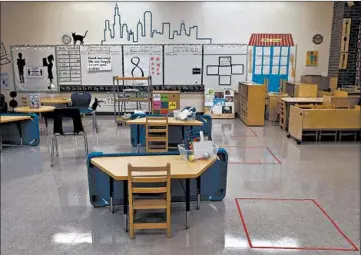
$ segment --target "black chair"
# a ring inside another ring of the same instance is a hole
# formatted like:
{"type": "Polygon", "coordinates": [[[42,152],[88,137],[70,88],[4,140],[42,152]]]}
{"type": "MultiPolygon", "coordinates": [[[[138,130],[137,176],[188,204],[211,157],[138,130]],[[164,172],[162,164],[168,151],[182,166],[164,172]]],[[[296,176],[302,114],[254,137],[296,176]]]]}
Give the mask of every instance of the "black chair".
{"type": "Polygon", "coordinates": [[[86,155],[88,154],[88,146],[87,135],[83,127],[79,108],[71,107],[63,108],[55,109],[53,113],[54,121],[54,125],[52,142],[51,153],[51,166],[53,166],[54,152],[54,146],[56,149],[57,155],[58,157],[58,149],[57,136],[83,136],[86,155]],[[71,118],[73,123],[73,127],[63,127],[63,118],[71,118]]]}
{"type": "Polygon", "coordinates": [[[96,132],[98,132],[98,128],[96,118],[96,109],[101,101],[99,101],[96,97],[94,102],[90,108],[91,99],[92,99],[91,93],[87,92],[73,92],[71,96],[72,107],[77,107],[80,109],[80,113],[83,115],[91,114],[93,119],[92,118],[93,124],[93,130],[94,128],[96,132]]]}
{"type": "Polygon", "coordinates": [[[5,96],[2,94],[0,94],[0,113],[7,113],[8,109],[7,102],[5,100],[5,96]]]}

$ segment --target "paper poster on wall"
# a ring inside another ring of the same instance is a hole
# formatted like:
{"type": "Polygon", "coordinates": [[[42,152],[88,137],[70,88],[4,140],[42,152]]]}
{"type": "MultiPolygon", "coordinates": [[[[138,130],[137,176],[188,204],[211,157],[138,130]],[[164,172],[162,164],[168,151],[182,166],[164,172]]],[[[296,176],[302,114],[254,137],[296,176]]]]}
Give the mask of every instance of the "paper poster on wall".
{"type": "MultiPolygon", "coordinates": [[[[56,49],[58,75],[59,85],[82,85],[82,76],[85,72],[85,69],[82,73],[81,67],[80,46],[57,46],[56,49]]],[[[85,64],[85,62],[87,61],[83,60],[85,64]]]]}
{"type": "Polygon", "coordinates": [[[9,78],[8,73],[0,73],[1,80],[0,78],[1,86],[0,85],[1,89],[9,89],[9,78]]]}
{"type": "Polygon", "coordinates": [[[92,72],[105,71],[112,71],[111,56],[88,56],[88,66],[87,70],[92,72]]]}
{"type": "Polygon", "coordinates": [[[15,89],[21,91],[45,92],[50,90],[56,91],[58,82],[57,79],[57,70],[55,50],[55,46],[12,46],[11,51],[13,62],[14,77],[15,89]]]}
{"type": "Polygon", "coordinates": [[[43,78],[44,74],[44,70],[43,67],[27,67],[27,71],[26,71],[28,78],[43,78]]]}
{"type": "Polygon", "coordinates": [[[306,66],[317,66],[318,64],[318,51],[307,51],[306,54],[306,66]]]}
{"type": "MultiPolygon", "coordinates": [[[[124,77],[145,77],[152,76],[152,85],[163,85],[163,78],[162,69],[163,65],[162,54],[162,45],[124,45],[123,49],[124,51],[124,77]]],[[[148,83],[145,81],[136,81],[136,84],[141,85],[145,85],[148,83]]]]}
{"type": "Polygon", "coordinates": [[[105,46],[99,45],[84,45],[75,47],[79,47],[80,60],[80,64],[79,69],[81,72],[81,81],[80,79],[82,85],[107,85],[109,86],[113,84],[113,76],[122,76],[122,49],[121,45],[109,45],[105,46]]]}

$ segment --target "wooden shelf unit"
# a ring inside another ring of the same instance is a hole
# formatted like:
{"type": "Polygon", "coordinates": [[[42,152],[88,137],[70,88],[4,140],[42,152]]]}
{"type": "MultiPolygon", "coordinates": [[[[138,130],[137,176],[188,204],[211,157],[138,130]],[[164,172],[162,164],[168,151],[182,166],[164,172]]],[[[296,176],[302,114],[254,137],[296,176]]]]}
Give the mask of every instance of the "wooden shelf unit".
{"type": "Polygon", "coordinates": [[[317,84],[301,83],[295,83],[287,82],[286,85],[286,92],[289,96],[294,97],[317,97],[318,95],[318,86],[317,84]]]}
{"type": "Polygon", "coordinates": [[[264,84],[250,83],[239,83],[238,95],[239,105],[239,117],[246,125],[251,126],[264,126],[265,102],[265,93],[266,87],[264,84]]]}

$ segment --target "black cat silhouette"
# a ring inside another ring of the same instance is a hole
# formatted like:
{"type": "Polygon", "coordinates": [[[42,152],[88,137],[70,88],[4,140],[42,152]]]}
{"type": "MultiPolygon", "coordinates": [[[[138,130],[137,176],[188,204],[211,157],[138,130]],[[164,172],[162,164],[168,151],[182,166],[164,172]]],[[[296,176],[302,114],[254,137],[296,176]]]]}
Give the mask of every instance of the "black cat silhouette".
{"type": "Polygon", "coordinates": [[[80,41],[80,44],[83,45],[84,43],[83,39],[86,37],[88,30],[87,30],[84,35],[85,36],[81,35],[78,35],[74,32],[72,32],[72,34],[74,45],[78,42],[76,41],[80,41]]]}

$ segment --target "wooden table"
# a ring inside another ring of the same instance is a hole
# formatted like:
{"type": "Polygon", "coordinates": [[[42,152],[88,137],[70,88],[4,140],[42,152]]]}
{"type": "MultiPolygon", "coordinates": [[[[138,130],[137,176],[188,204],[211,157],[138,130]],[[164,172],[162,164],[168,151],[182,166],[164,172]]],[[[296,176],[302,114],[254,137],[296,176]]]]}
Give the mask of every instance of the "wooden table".
{"type": "MultiPolygon", "coordinates": [[[[20,146],[23,146],[23,138],[22,133],[21,126],[20,122],[26,120],[31,120],[31,117],[29,116],[0,116],[0,124],[7,123],[15,122],[18,129],[19,134],[20,138],[20,146]]],[[[2,142],[2,137],[0,136],[1,147],[1,149],[3,145],[2,142]]],[[[13,146],[15,145],[10,145],[13,146]]]]}
{"type": "Polygon", "coordinates": [[[0,123],[4,123],[13,122],[25,120],[29,120],[32,118],[29,116],[0,116],[0,123]]]}
{"type": "MultiPolygon", "coordinates": [[[[177,126],[201,126],[204,124],[200,121],[196,120],[188,120],[184,121],[175,119],[174,117],[168,117],[168,125],[177,126]]],[[[131,120],[129,120],[125,123],[129,124],[144,125],[146,124],[146,118],[144,117],[142,118],[135,119],[131,120]]],[[[155,120],[150,122],[155,123],[158,122],[155,120]]]]}
{"type": "Polygon", "coordinates": [[[54,98],[49,97],[45,97],[40,99],[41,104],[66,104],[66,105],[71,103],[71,99],[70,98],[62,97],[52,97],[54,98]]]}
{"type": "Polygon", "coordinates": [[[55,108],[56,107],[50,106],[41,106],[38,108],[22,107],[18,107],[14,109],[15,112],[26,113],[36,113],[53,112],[55,108]]]}
{"type": "Polygon", "coordinates": [[[47,117],[43,114],[49,112],[53,112],[55,108],[54,106],[41,106],[38,108],[22,107],[18,107],[14,109],[15,112],[26,113],[33,113],[42,114],[42,115],[44,118],[46,130],[46,134],[48,131],[48,126],[47,117]]]}
{"type": "Polygon", "coordinates": [[[303,104],[322,104],[323,102],[323,98],[308,98],[298,97],[300,98],[294,97],[285,97],[281,99],[281,100],[285,102],[286,106],[285,113],[286,111],[285,124],[285,129],[288,130],[289,122],[290,110],[290,106],[293,105],[298,104],[302,105],[303,104]]]}
{"type": "Polygon", "coordinates": [[[189,228],[188,220],[190,208],[190,179],[197,179],[197,209],[199,209],[200,203],[200,175],[204,172],[217,160],[215,156],[204,160],[198,160],[191,162],[182,160],[180,155],[161,155],[159,156],[144,156],[106,157],[92,158],[90,162],[109,176],[110,186],[110,202],[112,213],[113,211],[113,200],[114,180],[120,180],[124,182],[124,206],[125,224],[127,224],[128,190],[127,186],[128,176],[128,164],[131,164],[136,167],[145,166],[150,167],[167,165],[165,163],[171,163],[171,178],[176,179],[186,179],[186,228],[189,228]]]}

